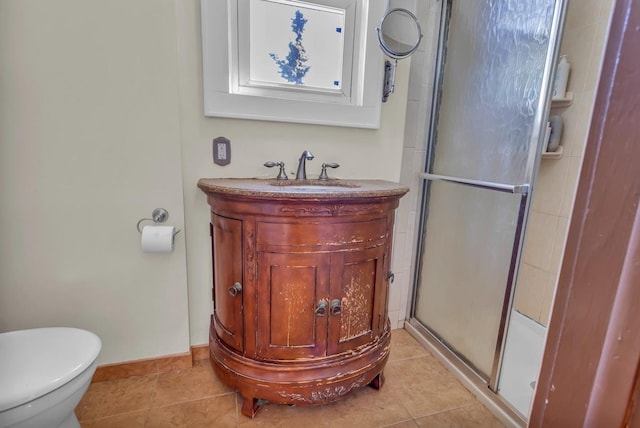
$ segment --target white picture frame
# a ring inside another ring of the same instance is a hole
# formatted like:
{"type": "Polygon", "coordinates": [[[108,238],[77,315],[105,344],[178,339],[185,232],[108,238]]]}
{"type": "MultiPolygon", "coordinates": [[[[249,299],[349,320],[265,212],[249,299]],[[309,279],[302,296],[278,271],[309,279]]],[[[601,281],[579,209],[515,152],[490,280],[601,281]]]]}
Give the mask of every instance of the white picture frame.
{"type": "Polygon", "coordinates": [[[377,44],[376,28],[385,10],[384,1],[354,0],[201,0],[203,63],[204,115],[208,116],[369,128],[379,128],[380,120],[383,56],[377,44]]]}

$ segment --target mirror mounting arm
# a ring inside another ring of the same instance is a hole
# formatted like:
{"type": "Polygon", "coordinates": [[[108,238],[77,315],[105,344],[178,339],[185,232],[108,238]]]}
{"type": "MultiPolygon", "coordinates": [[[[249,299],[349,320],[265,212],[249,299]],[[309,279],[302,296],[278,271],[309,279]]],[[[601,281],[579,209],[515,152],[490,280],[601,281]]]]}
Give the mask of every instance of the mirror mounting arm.
{"type": "Polygon", "coordinates": [[[383,17],[377,30],[378,36],[379,46],[387,56],[395,61],[385,60],[383,91],[382,102],[386,102],[390,94],[394,92],[395,86],[395,77],[398,59],[406,58],[412,55],[418,47],[423,36],[420,24],[416,16],[406,9],[398,8],[388,11],[383,17]]]}
{"type": "Polygon", "coordinates": [[[395,86],[395,76],[397,65],[397,59],[392,64],[390,60],[385,60],[383,91],[382,102],[386,102],[390,94],[394,92],[395,86]]]}

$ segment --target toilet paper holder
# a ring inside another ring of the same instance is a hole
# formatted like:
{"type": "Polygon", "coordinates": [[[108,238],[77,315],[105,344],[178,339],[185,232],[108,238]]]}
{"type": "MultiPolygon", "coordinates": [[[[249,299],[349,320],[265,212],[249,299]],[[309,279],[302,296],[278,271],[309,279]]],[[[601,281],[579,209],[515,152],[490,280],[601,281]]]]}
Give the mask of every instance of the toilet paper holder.
{"type": "MultiPolygon", "coordinates": [[[[151,218],[143,218],[138,221],[136,227],[139,233],[142,234],[142,230],[140,228],[141,223],[145,221],[152,221],[155,223],[164,223],[168,219],[169,215],[168,211],[163,208],[157,208],[153,210],[151,218]]],[[[174,236],[180,232],[180,228],[174,232],[174,236]]]]}

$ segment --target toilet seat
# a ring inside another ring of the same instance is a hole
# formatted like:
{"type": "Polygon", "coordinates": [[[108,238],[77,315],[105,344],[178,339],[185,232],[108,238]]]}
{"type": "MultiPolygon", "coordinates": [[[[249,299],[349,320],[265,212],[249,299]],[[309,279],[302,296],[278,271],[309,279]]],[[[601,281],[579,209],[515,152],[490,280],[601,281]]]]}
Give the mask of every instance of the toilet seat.
{"type": "Polygon", "coordinates": [[[101,341],[95,334],[81,329],[61,327],[53,327],[14,331],[0,334],[0,404],[0,412],[10,409],[42,396],[60,387],[86,370],[96,360],[101,348],[101,341]]]}

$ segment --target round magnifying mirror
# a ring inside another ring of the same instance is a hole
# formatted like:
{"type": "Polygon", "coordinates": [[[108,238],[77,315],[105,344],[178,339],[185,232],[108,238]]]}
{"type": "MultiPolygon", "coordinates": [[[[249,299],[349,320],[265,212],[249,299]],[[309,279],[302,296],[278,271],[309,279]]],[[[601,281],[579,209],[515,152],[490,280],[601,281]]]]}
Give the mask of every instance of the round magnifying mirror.
{"type": "Polygon", "coordinates": [[[377,30],[379,43],[380,47],[389,57],[394,59],[393,64],[389,61],[385,61],[385,66],[382,101],[386,102],[390,94],[394,92],[395,85],[394,83],[397,60],[405,58],[411,55],[418,47],[422,37],[421,27],[416,16],[408,10],[400,8],[396,8],[388,11],[383,17],[377,30]]]}
{"type": "Polygon", "coordinates": [[[379,43],[383,51],[390,57],[396,59],[401,59],[410,56],[418,47],[422,37],[421,27],[416,16],[408,10],[400,8],[396,8],[389,11],[385,14],[377,30],[379,43]]]}

